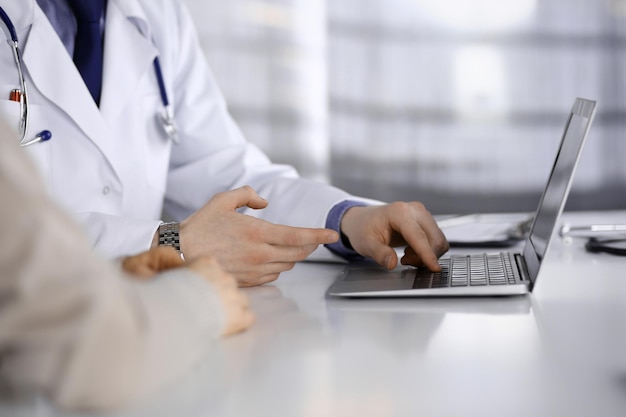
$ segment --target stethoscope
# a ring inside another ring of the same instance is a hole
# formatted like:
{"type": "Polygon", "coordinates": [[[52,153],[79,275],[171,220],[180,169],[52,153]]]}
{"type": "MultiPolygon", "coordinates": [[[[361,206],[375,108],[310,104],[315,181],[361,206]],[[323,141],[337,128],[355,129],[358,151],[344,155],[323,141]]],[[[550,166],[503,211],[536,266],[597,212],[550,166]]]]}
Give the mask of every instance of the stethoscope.
{"type": "Polygon", "coordinates": [[[585,245],[586,250],[593,253],[603,252],[619,256],[626,256],[626,224],[597,224],[573,226],[566,224],[561,227],[558,234],[563,238],[570,240],[573,238],[587,238],[585,245]]]}
{"type": "MultiPolygon", "coordinates": [[[[7,38],[7,42],[12,49],[13,57],[18,73],[20,88],[12,90],[10,94],[10,100],[19,102],[20,108],[20,117],[18,131],[20,138],[19,145],[25,147],[36,143],[48,141],[52,138],[52,133],[48,130],[44,130],[35,135],[32,139],[27,140],[29,125],[29,105],[27,88],[24,75],[23,68],[16,29],[9,17],[2,7],[0,7],[0,18],[4,24],[5,31],[7,38]]],[[[175,122],[173,110],[170,104],[164,82],[158,55],[153,62],[163,108],[161,112],[157,112],[157,118],[167,136],[176,143],[178,143],[177,127],[175,122]]]]}

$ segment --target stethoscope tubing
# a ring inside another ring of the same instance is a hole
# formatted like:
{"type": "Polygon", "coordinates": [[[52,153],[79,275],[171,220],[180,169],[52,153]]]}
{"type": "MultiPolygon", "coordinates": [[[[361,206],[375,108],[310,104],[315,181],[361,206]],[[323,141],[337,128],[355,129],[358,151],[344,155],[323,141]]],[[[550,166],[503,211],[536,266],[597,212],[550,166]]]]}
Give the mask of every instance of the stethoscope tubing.
{"type": "Polygon", "coordinates": [[[19,100],[20,106],[20,117],[19,132],[21,132],[21,136],[20,143],[23,143],[28,134],[29,97],[23,71],[23,67],[17,41],[13,41],[13,48],[12,46],[14,60],[15,60],[19,78],[20,88],[22,93],[19,100]]]}
{"type": "Polygon", "coordinates": [[[586,250],[593,253],[604,252],[612,255],[621,256],[626,256],[626,249],[618,247],[612,246],[612,244],[619,243],[623,244],[626,240],[626,239],[622,238],[613,239],[609,238],[600,238],[592,237],[588,239],[585,245],[586,250]]]}
{"type": "Polygon", "coordinates": [[[20,136],[19,144],[23,147],[29,146],[35,143],[47,141],[51,139],[52,135],[50,131],[46,130],[39,133],[32,139],[25,142],[28,135],[29,123],[29,96],[23,70],[23,66],[19,46],[19,42],[16,29],[8,15],[1,6],[0,8],[0,18],[8,31],[9,37],[7,40],[11,48],[14,61],[17,69],[20,86],[19,102],[20,108],[20,119],[18,129],[20,136]]]}
{"type": "Polygon", "coordinates": [[[9,32],[9,36],[12,42],[17,43],[18,41],[16,29],[8,15],[1,6],[0,8],[0,18],[5,24],[9,32]]]}

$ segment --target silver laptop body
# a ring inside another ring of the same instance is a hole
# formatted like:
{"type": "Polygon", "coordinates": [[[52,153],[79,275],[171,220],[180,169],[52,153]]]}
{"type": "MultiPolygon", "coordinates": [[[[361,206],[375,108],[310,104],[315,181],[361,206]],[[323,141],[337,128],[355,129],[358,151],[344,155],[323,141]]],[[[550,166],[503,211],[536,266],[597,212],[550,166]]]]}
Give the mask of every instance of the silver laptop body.
{"type": "Polygon", "coordinates": [[[476,253],[451,256],[440,259],[441,272],[433,273],[424,268],[402,267],[389,271],[371,262],[348,265],[340,277],[328,290],[328,295],[349,297],[464,296],[499,296],[524,294],[532,290],[567,198],[579,157],[595,114],[596,102],[585,99],[577,98],[566,123],[554,164],[543,193],[528,236],[525,241],[522,253],[503,252],[499,253],[476,253]]]}

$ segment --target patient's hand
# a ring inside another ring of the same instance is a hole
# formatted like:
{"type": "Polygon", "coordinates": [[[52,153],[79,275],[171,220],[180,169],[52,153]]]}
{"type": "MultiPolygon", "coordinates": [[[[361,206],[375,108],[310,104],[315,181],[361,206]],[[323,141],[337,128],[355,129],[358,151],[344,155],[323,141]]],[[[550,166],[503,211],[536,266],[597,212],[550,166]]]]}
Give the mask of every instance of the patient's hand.
{"type": "Polygon", "coordinates": [[[184,262],[180,256],[179,252],[173,248],[168,246],[162,246],[153,248],[148,251],[122,259],[121,265],[125,272],[129,273],[133,278],[142,279],[150,278],[162,271],[182,266],[184,262]]]}
{"type": "Polygon", "coordinates": [[[122,260],[122,268],[134,278],[143,280],[153,278],[158,280],[158,273],[172,268],[187,267],[206,281],[212,286],[221,304],[225,318],[225,323],[223,334],[225,336],[240,332],[248,328],[254,321],[254,315],[250,312],[248,298],[238,288],[234,276],[223,270],[214,258],[205,256],[198,257],[192,261],[185,263],[173,247],[161,246],[134,256],[127,257],[122,260]]]}
{"type": "Polygon", "coordinates": [[[224,328],[223,335],[226,336],[240,332],[251,326],[254,321],[254,316],[249,309],[249,302],[248,298],[242,291],[238,289],[237,282],[233,275],[223,270],[215,259],[210,257],[200,257],[188,263],[189,268],[204,278],[207,282],[211,283],[217,294],[222,304],[225,315],[226,322],[224,328]]]}

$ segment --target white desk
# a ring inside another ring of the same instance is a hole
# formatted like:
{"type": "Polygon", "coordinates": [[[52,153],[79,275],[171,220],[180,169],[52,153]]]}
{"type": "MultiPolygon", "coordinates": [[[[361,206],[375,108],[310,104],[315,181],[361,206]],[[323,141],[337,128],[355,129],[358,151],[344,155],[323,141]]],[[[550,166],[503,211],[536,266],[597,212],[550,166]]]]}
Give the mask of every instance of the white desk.
{"type": "MultiPolygon", "coordinates": [[[[250,331],[223,341],[206,360],[184,378],[144,404],[113,416],[267,416],[312,417],[335,416],[626,416],[626,257],[585,253],[581,241],[565,246],[559,239],[550,251],[532,296],[492,299],[400,299],[352,300],[326,298],[325,291],[341,272],[342,265],[302,263],[272,284],[247,290],[258,321],[250,331]]],[[[1,416],[65,415],[43,404],[20,406],[0,406],[1,416]]],[[[572,224],[604,221],[626,223],[626,212],[612,212],[593,217],[583,214],[567,214],[564,219],[572,224]]]]}

